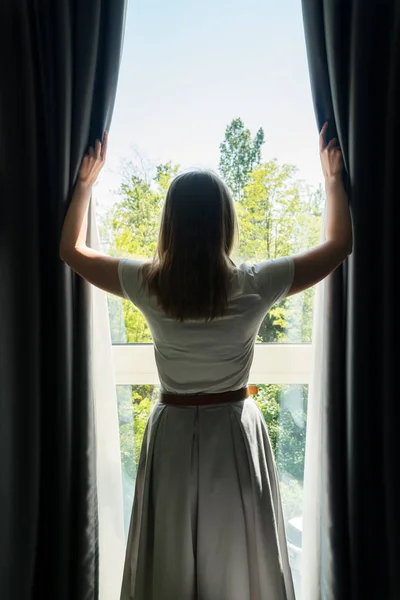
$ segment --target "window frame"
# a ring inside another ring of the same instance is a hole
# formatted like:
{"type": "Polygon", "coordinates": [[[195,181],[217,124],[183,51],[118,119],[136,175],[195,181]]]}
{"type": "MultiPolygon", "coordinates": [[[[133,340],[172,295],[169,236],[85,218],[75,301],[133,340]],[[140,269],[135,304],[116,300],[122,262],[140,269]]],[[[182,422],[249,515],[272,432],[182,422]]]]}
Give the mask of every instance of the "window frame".
{"type": "MultiPolygon", "coordinates": [[[[295,384],[309,384],[311,371],[312,357],[312,344],[265,344],[255,344],[254,358],[250,375],[250,384],[279,384],[284,385],[295,384]]],[[[158,385],[159,381],[155,361],[153,344],[114,344],[112,348],[114,364],[115,385],[140,385],[151,384],[158,385]]]]}

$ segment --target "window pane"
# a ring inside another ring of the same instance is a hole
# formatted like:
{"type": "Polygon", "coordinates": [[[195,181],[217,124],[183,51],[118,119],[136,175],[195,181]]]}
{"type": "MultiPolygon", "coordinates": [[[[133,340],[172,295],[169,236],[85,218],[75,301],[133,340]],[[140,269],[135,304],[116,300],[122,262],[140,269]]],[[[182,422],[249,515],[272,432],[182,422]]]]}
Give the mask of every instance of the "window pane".
{"type": "Polygon", "coordinates": [[[263,413],[268,430],[275,458],[278,471],[290,561],[297,600],[300,600],[301,588],[302,523],[304,467],[306,432],[308,389],[307,385],[292,385],[288,386],[272,385],[260,385],[258,394],[254,398],[263,413]]]}
{"type": "MultiPolygon", "coordinates": [[[[167,3],[156,0],[156,10],[153,3],[130,3],[127,15],[125,41],[109,146],[107,166],[95,191],[102,226],[101,232],[104,249],[114,255],[152,258],[156,246],[160,209],[170,180],[178,171],[197,166],[210,168],[220,173],[231,189],[235,200],[240,224],[240,241],[235,260],[251,262],[299,252],[315,244],[319,237],[323,199],[316,130],[309,80],[300,1],[291,0],[281,3],[250,0],[250,4],[220,0],[206,0],[202,11],[196,11],[193,4],[177,0],[167,3]]],[[[260,331],[259,341],[269,343],[310,342],[314,291],[308,291],[275,306],[266,318],[260,331]]],[[[151,343],[147,325],[134,307],[125,302],[109,299],[113,343],[151,343]]]]}
{"type": "Polygon", "coordinates": [[[124,515],[125,533],[128,534],[129,525],[134,494],[134,488],[140,453],[143,438],[152,403],[156,401],[157,397],[157,386],[149,385],[117,385],[117,394],[120,440],[121,461],[123,485],[124,515]]]}
{"type": "MultiPolygon", "coordinates": [[[[297,600],[300,598],[300,567],[302,547],[302,506],[307,410],[308,385],[266,385],[258,385],[260,391],[254,398],[265,418],[278,470],[292,571],[297,593],[297,600]]],[[[152,405],[158,399],[158,387],[150,385],[117,386],[121,449],[121,461],[123,474],[125,529],[127,534],[134,493],[134,486],[143,436],[152,405]]]]}

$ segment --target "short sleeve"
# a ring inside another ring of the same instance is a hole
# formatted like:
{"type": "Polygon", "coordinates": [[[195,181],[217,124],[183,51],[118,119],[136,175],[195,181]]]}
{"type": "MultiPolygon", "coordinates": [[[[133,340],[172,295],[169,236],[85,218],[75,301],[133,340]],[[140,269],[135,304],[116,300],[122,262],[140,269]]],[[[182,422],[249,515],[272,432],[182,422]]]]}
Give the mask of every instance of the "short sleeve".
{"type": "Polygon", "coordinates": [[[292,258],[288,257],[281,258],[265,261],[255,264],[251,268],[256,287],[261,297],[265,299],[268,305],[270,306],[283,300],[290,290],[293,282],[294,274],[294,262],[292,258]]]}
{"type": "Polygon", "coordinates": [[[118,266],[118,274],[121,287],[124,297],[136,304],[142,282],[140,270],[145,261],[126,259],[121,259],[118,266]]]}

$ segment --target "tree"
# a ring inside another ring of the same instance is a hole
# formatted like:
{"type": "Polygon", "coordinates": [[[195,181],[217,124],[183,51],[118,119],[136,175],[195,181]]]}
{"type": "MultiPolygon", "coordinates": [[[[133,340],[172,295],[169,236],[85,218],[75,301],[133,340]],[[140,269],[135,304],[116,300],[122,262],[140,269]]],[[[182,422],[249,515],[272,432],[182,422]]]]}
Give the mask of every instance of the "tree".
{"type": "Polygon", "coordinates": [[[243,189],[249,179],[249,175],[253,170],[256,165],[260,164],[261,160],[261,148],[264,143],[264,132],[262,128],[258,130],[254,139],[252,139],[250,130],[245,128],[242,118],[235,119],[227,126],[224,139],[220,145],[220,153],[219,170],[222,177],[230,189],[232,193],[234,200],[239,200],[243,189]]]}
{"type": "MultiPolygon", "coordinates": [[[[311,190],[306,187],[302,192],[301,205],[301,211],[298,213],[295,225],[295,230],[294,243],[292,249],[292,254],[302,252],[309,248],[315,247],[319,242],[321,238],[323,208],[325,200],[325,194],[321,186],[315,190],[311,190]]],[[[312,338],[312,320],[315,288],[310,288],[301,293],[289,298],[287,303],[288,307],[286,318],[287,319],[285,341],[295,343],[299,341],[304,342],[311,342],[312,338]]]]}
{"type": "MultiPolygon", "coordinates": [[[[256,262],[294,254],[316,244],[318,240],[321,212],[321,192],[313,193],[296,178],[297,171],[295,167],[290,165],[279,165],[276,160],[271,160],[256,167],[249,176],[248,181],[243,189],[241,198],[236,203],[240,232],[238,260],[256,262]]],[[[259,332],[259,341],[270,343],[290,340],[287,336],[288,329],[292,337],[290,341],[303,342],[311,340],[313,291],[311,290],[293,299],[285,300],[268,312],[259,332]],[[302,327],[297,326],[302,322],[302,327]]]]}
{"type": "MultiPolygon", "coordinates": [[[[291,253],[291,242],[294,234],[292,225],[300,206],[298,184],[293,179],[295,168],[288,165],[279,166],[276,161],[270,161],[256,167],[250,175],[241,197],[237,204],[238,219],[240,224],[240,239],[238,252],[240,259],[255,262],[284,256],[291,253]]],[[[276,343],[284,337],[286,325],[286,301],[269,310],[259,331],[259,341],[266,343],[276,343]]]]}
{"type": "MultiPolygon", "coordinates": [[[[107,250],[114,256],[150,259],[154,254],[156,249],[162,206],[171,179],[177,174],[180,167],[169,162],[155,167],[152,173],[144,173],[132,164],[129,165],[119,192],[120,200],[116,202],[108,216],[102,230],[111,231],[112,242],[107,250]]],[[[121,314],[121,300],[109,296],[109,310],[111,322],[112,343],[152,343],[151,335],[144,317],[132,303],[123,300],[121,314]]]]}
{"type": "Polygon", "coordinates": [[[308,386],[260,385],[258,394],[254,398],[264,417],[267,427],[279,475],[283,506],[286,519],[289,519],[300,514],[302,509],[302,490],[304,471],[304,463],[307,415],[308,386]]]}
{"type": "Polygon", "coordinates": [[[296,168],[290,165],[278,165],[277,161],[273,160],[258,166],[252,171],[244,188],[240,199],[237,203],[237,212],[240,225],[240,236],[239,255],[244,258],[257,261],[271,259],[289,254],[294,246],[296,231],[296,223],[298,215],[301,211],[301,192],[299,183],[295,180],[296,168]]]}
{"type": "Polygon", "coordinates": [[[271,444],[279,469],[299,481],[303,479],[304,467],[304,449],[306,429],[308,389],[306,385],[292,386],[270,384],[257,386],[259,390],[255,400],[264,416],[268,429],[271,444]]]}
{"type": "Polygon", "coordinates": [[[118,386],[117,391],[121,460],[124,502],[124,516],[126,535],[128,532],[131,510],[134,494],[134,488],[139,459],[143,438],[150,413],[152,403],[156,387],[152,385],[138,385],[136,386],[118,386]]]}

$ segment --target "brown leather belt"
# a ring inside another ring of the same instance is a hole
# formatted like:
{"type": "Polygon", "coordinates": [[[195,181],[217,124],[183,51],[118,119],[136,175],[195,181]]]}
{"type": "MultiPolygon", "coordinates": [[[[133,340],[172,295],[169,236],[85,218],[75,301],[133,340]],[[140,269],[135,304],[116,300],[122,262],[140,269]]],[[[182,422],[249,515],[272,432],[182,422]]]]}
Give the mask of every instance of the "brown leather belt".
{"type": "Polygon", "coordinates": [[[243,400],[249,397],[250,395],[258,393],[258,389],[257,386],[249,386],[241,389],[221,393],[199,394],[173,394],[161,393],[160,398],[160,403],[171,405],[193,405],[197,406],[202,405],[209,405],[236,402],[243,400]]]}

